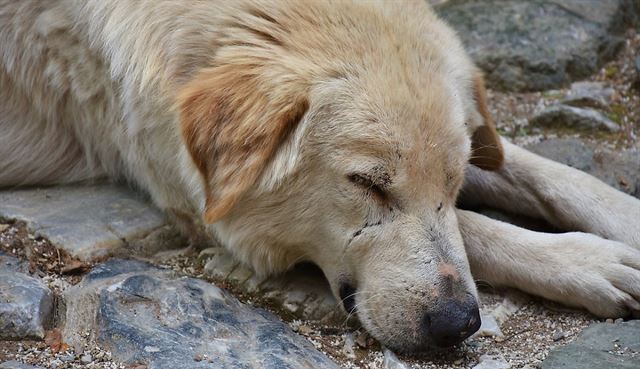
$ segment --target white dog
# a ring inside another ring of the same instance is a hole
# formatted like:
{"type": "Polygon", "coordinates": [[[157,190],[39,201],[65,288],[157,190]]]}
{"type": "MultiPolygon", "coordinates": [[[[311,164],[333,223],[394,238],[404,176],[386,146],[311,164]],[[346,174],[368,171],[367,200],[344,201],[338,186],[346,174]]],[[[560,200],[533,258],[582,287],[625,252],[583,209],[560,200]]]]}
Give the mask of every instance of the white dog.
{"type": "Polygon", "coordinates": [[[355,310],[363,325],[386,346],[410,352],[432,345],[451,346],[472,334],[479,326],[477,294],[472,275],[495,285],[511,286],[606,317],[619,317],[640,306],[640,202],[581,172],[531,154],[498,137],[486,109],[482,79],[451,29],[435,16],[424,1],[342,1],[50,0],[0,0],[0,186],[55,184],[106,176],[135,183],[186,229],[204,229],[261,274],[281,272],[302,259],[319,264],[347,311],[355,310]],[[572,233],[557,234],[536,233],[456,208],[456,199],[541,218],[572,233]]]}

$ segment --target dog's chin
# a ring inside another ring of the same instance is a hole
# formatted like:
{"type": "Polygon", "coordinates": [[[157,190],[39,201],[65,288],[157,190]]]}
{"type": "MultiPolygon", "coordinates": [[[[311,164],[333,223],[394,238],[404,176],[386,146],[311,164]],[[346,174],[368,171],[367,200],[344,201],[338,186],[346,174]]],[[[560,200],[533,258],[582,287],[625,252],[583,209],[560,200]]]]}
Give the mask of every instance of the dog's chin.
{"type": "Polygon", "coordinates": [[[384,337],[377,337],[373,335],[381,345],[393,351],[394,353],[417,358],[429,356],[436,352],[447,351],[453,348],[461,346],[463,343],[451,346],[439,346],[429,340],[429,341],[419,343],[411,342],[403,342],[396,340],[389,340],[384,337]]]}

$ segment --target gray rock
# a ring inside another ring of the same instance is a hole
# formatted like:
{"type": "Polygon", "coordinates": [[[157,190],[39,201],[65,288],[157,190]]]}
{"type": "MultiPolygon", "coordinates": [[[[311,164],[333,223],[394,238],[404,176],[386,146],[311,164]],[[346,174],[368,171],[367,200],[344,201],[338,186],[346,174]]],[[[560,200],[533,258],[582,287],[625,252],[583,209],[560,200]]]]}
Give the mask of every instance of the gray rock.
{"type": "Polygon", "coordinates": [[[297,335],[271,313],[242,304],[230,294],[202,280],[177,276],[172,272],[141,262],[115,259],[97,266],[85,276],[81,283],[65,292],[67,311],[64,341],[74,346],[84,343],[86,339],[94,340],[102,347],[111,351],[114,359],[127,364],[145,363],[148,369],[237,368],[338,368],[333,362],[314,348],[306,339],[297,335]]]}
{"type": "Polygon", "coordinates": [[[5,272],[15,272],[28,273],[28,262],[24,261],[5,253],[0,250],[0,272],[4,271],[5,272]]]}
{"type": "Polygon", "coordinates": [[[588,173],[616,188],[633,196],[640,198],[640,150],[634,149],[623,151],[614,151],[594,143],[584,141],[574,138],[554,138],[529,145],[526,148],[540,155],[565,164],[588,173]]]}
{"type": "Polygon", "coordinates": [[[88,354],[83,354],[80,359],[83,364],[88,364],[92,362],[93,360],[93,358],[91,354],[87,353],[88,354]]]}
{"type": "Polygon", "coordinates": [[[16,361],[8,361],[0,364],[0,369],[43,369],[40,367],[34,366],[26,364],[16,361]]]}
{"type": "Polygon", "coordinates": [[[602,323],[597,323],[584,330],[578,338],[569,344],[552,350],[546,360],[542,362],[540,369],[576,369],[580,368],[635,369],[640,368],[640,321],[630,321],[616,324],[602,323]]]}
{"type": "Polygon", "coordinates": [[[392,351],[384,347],[383,352],[384,356],[384,360],[383,364],[386,369],[409,369],[409,366],[395,355],[392,351]]]}
{"type": "Polygon", "coordinates": [[[543,110],[530,119],[529,123],[533,126],[541,126],[555,128],[561,128],[568,127],[580,130],[589,131],[593,131],[598,130],[603,131],[616,132],[620,129],[619,125],[608,118],[603,114],[597,111],[590,109],[580,108],[559,104],[561,105],[554,105],[543,110]]]}
{"type": "Polygon", "coordinates": [[[609,0],[605,1],[587,0],[451,0],[435,8],[457,31],[476,63],[485,71],[490,87],[501,90],[518,91],[546,90],[568,85],[570,81],[584,78],[596,72],[603,64],[614,56],[624,43],[623,33],[628,25],[636,24],[638,17],[638,2],[634,0],[609,0]]]}
{"type": "Polygon", "coordinates": [[[562,104],[578,107],[589,107],[599,109],[606,109],[609,107],[610,101],[614,93],[613,89],[609,87],[605,87],[604,83],[598,82],[583,81],[581,82],[576,82],[572,84],[564,99],[560,100],[562,104]]]}
{"type": "MultiPolygon", "coordinates": [[[[53,296],[51,292],[40,280],[23,273],[18,272],[11,266],[7,267],[5,263],[0,263],[0,339],[44,338],[45,331],[51,321],[53,309],[53,296]]],[[[11,259],[4,255],[3,260],[11,259]]]]}
{"type": "Polygon", "coordinates": [[[486,314],[482,313],[481,316],[481,325],[477,332],[472,337],[497,337],[501,338],[504,337],[499,324],[495,317],[490,314],[486,314]]]}
{"type": "Polygon", "coordinates": [[[107,184],[100,184],[88,186],[64,186],[36,189],[32,188],[0,191],[0,217],[24,220],[36,234],[47,238],[55,245],[68,251],[74,256],[85,259],[103,256],[132,240],[143,237],[165,224],[164,215],[133,192],[125,188],[107,184]]]}

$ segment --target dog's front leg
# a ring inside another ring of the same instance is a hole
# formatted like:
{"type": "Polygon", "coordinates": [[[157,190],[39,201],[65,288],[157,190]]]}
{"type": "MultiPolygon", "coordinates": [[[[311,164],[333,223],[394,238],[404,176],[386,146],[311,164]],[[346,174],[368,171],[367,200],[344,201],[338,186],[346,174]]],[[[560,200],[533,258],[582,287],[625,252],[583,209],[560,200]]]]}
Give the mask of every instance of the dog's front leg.
{"type": "Polygon", "coordinates": [[[640,250],[640,200],[619,191],[585,173],[565,165],[543,158],[502,139],[505,161],[501,168],[494,172],[481,170],[471,165],[465,179],[465,184],[460,197],[461,203],[465,206],[485,205],[529,216],[542,218],[561,229],[569,231],[581,231],[595,234],[608,239],[620,241],[640,250]]]}
{"type": "Polygon", "coordinates": [[[533,294],[571,306],[584,308],[601,317],[624,317],[634,310],[640,310],[640,251],[618,242],[603,239],[591,234],[576,232],[557,234],[535,232],[504,223],[470,211],[458,210],[457,215],[461,232],[474,279],[485,281],[494,286],[514,287],[533,294]]]}

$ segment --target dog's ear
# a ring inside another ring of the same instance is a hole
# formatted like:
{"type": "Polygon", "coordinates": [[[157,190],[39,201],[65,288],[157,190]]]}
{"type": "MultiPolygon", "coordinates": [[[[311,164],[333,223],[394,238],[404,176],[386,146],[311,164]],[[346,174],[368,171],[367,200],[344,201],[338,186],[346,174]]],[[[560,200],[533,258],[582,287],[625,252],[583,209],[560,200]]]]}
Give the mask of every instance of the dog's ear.
{"type": "Polygon", "coordinates": [[[472,155],[470,163],[482,169],[494,171],[498,169],[502,166],[504,159],[504,154],[499,135],[496,130],[494,124],[487,107],[487,103],[486,90],[483,77],[480,72],[475,72],[473,79],[473,97],[475,101],[475,124],[470,124],[472,144],[472,155]]]}
{"type": "Polygon", "coordinates": [[[203,218],[206,223],[214,223],[228,213],[239,199],[258,179],[262,171],[281,143],[301,119],[309,106],[306,94],[301,87],[293,85],[296,79],[291,76],[273,76],[273,70],[267,71],[265,66],[254,64],[228,64],[202,70],[192,81],[186,84],[178,94],[181,131],[183,139],[195,165],[204,177],[205,203],[203,218]]]}

